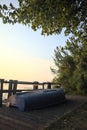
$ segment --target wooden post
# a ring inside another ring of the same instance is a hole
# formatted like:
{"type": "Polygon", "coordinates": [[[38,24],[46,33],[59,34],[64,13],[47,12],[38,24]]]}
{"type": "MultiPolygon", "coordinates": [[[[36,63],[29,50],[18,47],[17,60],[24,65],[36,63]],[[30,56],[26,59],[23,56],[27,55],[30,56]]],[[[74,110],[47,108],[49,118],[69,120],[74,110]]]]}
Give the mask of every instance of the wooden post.
{"type": "Polygon", "coordinates": [[[34,90],[37,90],[38,88],[38,83],[39,82],[35,81],[33,87],[34,90]]]}
{"type": "Polygon", "coordinates": [[[51,83],[49,81],[48,84],[47,88],[50,89],[51,89],[51,83]]]}
{"type": "Polygon", "coordinates": [[[44,87],[45,83],[43,81],[43,86],[42,86],[44,90],[44,87]]]}
{"type": "Polygon", "coordinates": [[[11,91],[12,91],[13,80],[9,80],[9,84],[8,93],[8,99],[10,95],[11,97],[12,93],[11,91]]]}
{"type": "Polygon", "coordinates": [[[14,80],[13,85],[13,94],[16,94],[17,86],[18,81],[16,80],[14,80]]]}
{"type": "Polygon", "coordinates": [[[0,79],[0,108],[2,105],[2,97],[3,99],[2,95],[3,97],[3,93],[2,90],[3,92],[3,87],[4,79],[0,79]]]}

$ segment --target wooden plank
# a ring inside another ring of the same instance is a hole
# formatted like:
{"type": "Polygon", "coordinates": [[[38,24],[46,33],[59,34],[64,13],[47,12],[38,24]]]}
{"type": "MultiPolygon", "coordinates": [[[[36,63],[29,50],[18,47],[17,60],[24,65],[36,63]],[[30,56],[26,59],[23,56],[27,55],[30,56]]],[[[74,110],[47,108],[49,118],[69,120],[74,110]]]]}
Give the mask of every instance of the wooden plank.
{"type": "Polygon", "coordinates": [[[47,88],[50,89],[51,89],[51,83],[49,81],[48,84],[47,88]]]}
{"type": "MultiPolygon", "coordinates": [[[[2,93],[9,93],[7,92],[13,93],[15,91],[13,90],[1,90],[2,93]]],[[[19,89],[21,90],[16,90],[16,92],[28,91],[32,91],[34,90],[26,89],[19,89]]]]}
{"type": "Polygon", "coordinates": [[[16,80],[14,80],[13,89],[13,94],[16,94],[17,87],[18,81],[16,80]]]}
{"type": "Polygon", "coordinates": [[[36,80],[33,85],[33,89],[36,90],[38,89],[38,82],[36,80]]]}
{"type": "Polygon", "coordinates": [[[2,96],[3,92],[2,94],[3,87],[4,79],[0,79],[0,108],[2,105],[2,96]]]}
{"type": "Polygon", "coordinates": [[[11,92],[12,90],[13,80],[8,80],[10,81],[9,84],[8,93],[8,97],[11,96],[12,93],[11,92]]]}

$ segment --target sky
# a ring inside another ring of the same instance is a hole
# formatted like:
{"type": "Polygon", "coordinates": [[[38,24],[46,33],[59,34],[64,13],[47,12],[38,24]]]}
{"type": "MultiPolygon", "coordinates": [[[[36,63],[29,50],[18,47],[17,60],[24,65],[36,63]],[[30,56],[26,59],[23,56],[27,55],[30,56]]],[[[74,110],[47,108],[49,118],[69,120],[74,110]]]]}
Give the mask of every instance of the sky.
{"type": "Polygon", "coordinates": [[[3,24],[2,20],[0,18],[0,78],[3,78],[7,80],[10,79],[28,81],[40,81],[38,82],[50,81],[52,80],[54,76],[51,72],[50,67],[54,67],[53,58],[54,54],[54,50],[56,47],[57,46],[64,46],[67,39],[64,35],[63,31],[60,35],[44,36],[41,35],[41,30],[34,31],[30,28],[21,24],[17,24],[13,25],[9,24],[3,24]]]}

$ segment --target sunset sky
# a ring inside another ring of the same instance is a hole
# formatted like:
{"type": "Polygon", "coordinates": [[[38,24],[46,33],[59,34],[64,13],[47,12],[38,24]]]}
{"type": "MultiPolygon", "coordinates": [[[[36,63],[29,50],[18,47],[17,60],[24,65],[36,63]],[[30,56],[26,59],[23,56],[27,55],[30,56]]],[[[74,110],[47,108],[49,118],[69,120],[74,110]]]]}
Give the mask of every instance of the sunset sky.
{"type": "Polygon", "coordinates": [[[65,45],[66,38],[63,33],[59,35],[46,36],[42,36],[41,33],[41,31],[39,30],[35,32],[30,28],[26,26],[19,24],[11,25],[7,24],[3,24],[1,18],[0,21],[0,78],[9,79],[13,79],[29,81],[41,81],[39,82],[47,81],[51,81],[53,77],[53,75],[50,70],[50,67],[54,66],[53,62],[54,50],[56,47],[57,46],[61,45],[61,46],[65,45]]]}

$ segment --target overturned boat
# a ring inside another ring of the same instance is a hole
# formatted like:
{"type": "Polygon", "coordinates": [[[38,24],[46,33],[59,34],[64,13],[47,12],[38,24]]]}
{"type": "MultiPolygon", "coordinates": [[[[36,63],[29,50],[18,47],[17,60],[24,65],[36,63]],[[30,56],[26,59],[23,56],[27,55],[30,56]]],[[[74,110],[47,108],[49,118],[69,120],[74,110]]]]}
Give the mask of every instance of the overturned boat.
{"type": "Polygon", "coordinates": [[[64,92],[62,88],[57,88],[55,89],[39,90],[28,92],[24,92],[18,93],[14,95],[9,97],[9,106],[17,107],[19,110],[24,111],[28,109],[30,110],[31,109],[35,109],[42,108],[58,104],[65,101],[65,96],[64,92]]]}

